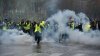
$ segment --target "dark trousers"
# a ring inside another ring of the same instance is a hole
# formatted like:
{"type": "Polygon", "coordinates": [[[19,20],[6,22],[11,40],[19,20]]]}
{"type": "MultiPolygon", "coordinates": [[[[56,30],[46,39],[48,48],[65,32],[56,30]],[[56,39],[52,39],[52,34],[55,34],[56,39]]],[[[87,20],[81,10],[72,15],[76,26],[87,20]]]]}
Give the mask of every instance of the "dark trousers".
{"type": "Polygon", "coordinates": [[[40,42],[42,38],[41,37],[41,33],[37,32],[35,32],[35,42],[36,40],[37,44],[40,44],[40,42]]]}

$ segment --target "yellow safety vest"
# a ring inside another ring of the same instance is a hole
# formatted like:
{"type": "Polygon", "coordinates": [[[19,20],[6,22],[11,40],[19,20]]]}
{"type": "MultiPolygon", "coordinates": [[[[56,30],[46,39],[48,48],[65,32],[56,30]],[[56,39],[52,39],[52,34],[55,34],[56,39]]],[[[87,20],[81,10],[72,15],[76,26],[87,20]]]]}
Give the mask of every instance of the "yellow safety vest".
{"type": "Polygon", "coordinates": [[[41,33],[41,29],[39,24],[39,27],[36,23],[35,27],[35,31],[33,32],[37,32],[41,33]]]}
{"type": "Polygon", "coordinates": [[[73,31],[75,26],[74,22],[73,21],[72,26],[73,31]]]}
{"type": "Polygon", "coordinates": [[[87,33],[90,29],[91,26],[88,22],[84,27],[84,28],[87,33]]]}
{"type": "Polygon", "coordinates": [[[29,30],[31,27],[31,23],[26,23],[26,25],[24,27],[25,30],[29,30]]]}
{"type": "Polygon", "coordinates": [[[40,27],[41,25],[44,29],[45,25],[45,22],[43,21],[40,23],[40,27]]]}
{"type": "Polygon", "coordinates": [[[71,22],[70,25],[71,29],[73,29],[73,31],[75,26],[74,22],[71,22]]]}

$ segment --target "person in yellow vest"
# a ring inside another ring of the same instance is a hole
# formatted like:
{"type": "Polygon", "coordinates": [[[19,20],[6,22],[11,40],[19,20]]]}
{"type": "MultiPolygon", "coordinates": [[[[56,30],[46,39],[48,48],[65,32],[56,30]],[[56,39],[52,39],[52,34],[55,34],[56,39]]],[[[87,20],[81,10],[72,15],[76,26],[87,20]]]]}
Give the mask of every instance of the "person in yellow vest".
{"type": "Polygon", "coordinates": [[[31,35],[30,31],[31,29],[31,22],[30,21],[26,21],[24,26],[24,30],[26,31],[23,32],[28,33],[31,35]]]}
{"type": "Polygon", "coordinates": [[[22,19],[19,23],[20,31],[21,29],[24,33],[25,32],[24,25],[25,25],[25,21],[22,19]]]}
{"type": "Polygon", "coordinates": [[[68,26],[72,29],[74,30],[75,26],[74,22],[74,18],[73,17],[69,17],[69,19],[68,26]]]}
{"type": "Polygon", "coordinates": [[[84,27],[84,31],[86,32],[90,31],[91,27],[90,23],[86,23],[84,27]]]}
{"type": "Polygon", "coordinates": [[[40,26],[42,30],[42,32],[45,28],[45,23],[46,25],[45,21],[42,21],[40,24],[40,26]]]}
{"type": "Polygon", "coordinates": [[[38,22],[35,26],[35,32],[34,30],[35,34],[35,40],[37,43],[37,45],[39,45],[42,38],[41,35],[42,31],[39,23],[38,22]]]}
{"type": "Polygon", "coordinates": [[[45,26],[45,21],[43,21],[39,24],[44,28],[45,26]]]}
{"type": "Polygon", "coordinates": [[[72,27],[70,28],[74,30],[75,26],[74,21],[72,21],[70,27],[72,27]]]}

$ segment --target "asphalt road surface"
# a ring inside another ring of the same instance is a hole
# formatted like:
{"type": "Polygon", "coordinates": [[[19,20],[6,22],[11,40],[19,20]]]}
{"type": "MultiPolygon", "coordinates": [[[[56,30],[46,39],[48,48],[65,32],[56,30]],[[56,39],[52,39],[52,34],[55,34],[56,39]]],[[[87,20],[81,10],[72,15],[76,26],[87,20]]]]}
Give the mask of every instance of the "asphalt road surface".
{"type": "Polygon", "coordinates": [[[0,45],[0,56],[100,56],[100,48],[96,46],[91,46],[87,45],[77,44],[73,43],[75,44],[72,43],[68,44],[50,43],[44,42],[46,43],[41,43],[41,45],[39,46],[34,45],[36,44],[25,43],[27,44],[16,44],[4,45],[0,45]]]}

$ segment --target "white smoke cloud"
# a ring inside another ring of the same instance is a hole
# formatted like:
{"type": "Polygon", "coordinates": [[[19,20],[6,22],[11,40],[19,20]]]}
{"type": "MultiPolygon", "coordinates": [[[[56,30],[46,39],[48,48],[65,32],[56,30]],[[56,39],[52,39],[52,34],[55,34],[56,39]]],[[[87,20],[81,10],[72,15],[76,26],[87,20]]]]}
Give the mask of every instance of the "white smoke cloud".
{"type": "Polygon", "coordinates": [[[54,41],[59,39],[59,35],[63,33],[64,33],[68,34],[70,42],[71,41],[72,42],[76,42],[85,44],[94,45],[100,45],[99,43],[100,43],[99,39],[100,41],[100,31],[99,30],[93,31],[92,30],[89,32],[82,32],[77,29],[78,30],[74,30],[70,29],[67,25],[66,27],[66,23],[68,22],[70,16],[74,18],[75,22],[75,25],[78,25],[79,23],[83,23],[83,28],[84,27],[84,23],[85,24],[89,22],[89,18],[83,13],[78,13],[77,15],[74,11],[68,10],[64,10],[66,11],[60,11],[54,15],[51,15],[53,16],[49,18],[46,20],[50,22],[50,26],[48,27],[51,29],[47,29],[45,32],[47,33],[42,36],[45,37],[46,35],[46,39],[51,40],[50,39],[50,38],[48,39],[48,37],[51,37],[52,40],[53,38],[54,41]],[[57,24],[58,30],[56,31],[53,30],[56,28],[53,28],[54,26],[55,21],[57,24]],[[52,37],[49,35],[50,33],[54,36],[52,37]]]}
{"type": "Polygon", "coordinates": [[[13,30],[1,31],[0,32],[2,32],[2,34],[0,34],[0,40],[1,44],[24,44],[30,42],[31,43],[33,39],[32,38],[32,37],[27,34],[26,34],[21,31],[15,30],[17,29],[11,29],[13,30]]]}

